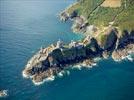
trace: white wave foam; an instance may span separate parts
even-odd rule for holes
[[[114,61],[118,62],[122,62],[120,61],[125,60],[134,61],[134,58],[130,55],[126,55],[128,56],[122,56],[121,59],[115,60],[114,58]]]
[[[51,76],[49,77],[42,80],[44,81],[40,82],[36,82],[33,80],[32,80],[35,85],[37,86],[42,84],[46,82],[54,81],[55,77],[56,76]]]
[[[65,70],[58,73],[59,78],[60,77],[63,77],[65,75],[70,75],[70,71],[69,70]]]
[[[67,75],[70,75],[70,71],[67,71]]]
[[[29,75],[24,72],[26,71],[23,71],[22,74],[23,78],[33,78],[33,75]]]
[[[81,70],[82,66],[80,65],[76,65],[71,68],[75,69],[73,68]]]
[[[82,64],[83,67],[88,68],[92,68],[92,66],[90,65],[88,65],[84,63],[85,64]]]
[[[97,63],[93,63],[92,66],[97,66]]]
[[[24,70],[22,73],[22,76],[25,78],[29,78],[29,77],[25,72]]]
[[[71,68],[75,69],[74,68],[81,70],[82,67],[88,68],[92,68],[93,66],[97,66],[97,63],[93,63],[90,65],[88,65],[84,63],[82,64],[76,65]]]
[[[118,60],[114,59],[115,62],[121,62],[121,60]]]
[[[127,56],[122,56],[121,58],[122,60],[127,59]]]
[[[122,60],[126,60],[127,58],[127,56],[121,56],[121,58],[117,59],[112,59],[116,62],[121,62]]]
[[[91,65],[83,64],[81,65],[88,68],[92,68],[93,66],[97,66],[97,63],[92,63]]]
[[[130,61],[134,61],[134,58],[130,55],[129,54],[126,58]]]
[[[97,62],[101,60],[103,58],[98,57],[93,59],[95,60],[93,61]]]
[[[62,71],[58,73],[59,78],[60,77],[64,77],[63,76],[65,73],[65,71]]]
[[[134,61],[134,59],[130,54],[121,58],[123,59],[121,60],[125,60]]]

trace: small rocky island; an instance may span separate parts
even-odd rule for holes
[[[26,65],[24,70],[23,71],[23,76],[27,78],[31,78],[34,83],[36,84],[40,84],[44,80],[54,76],[61,72],[65,69],[70,67],[70,65],[80,65],[84,67],[95,65],[93,64],[96,63],[95,59],[98,58],[107,59],[111,57],[116,61],[120,61],[126,58],[127,57],[132,61],[134,60],[128,57],[134,54],[134,32],[133,30],[129,31],[125,30],[121,31],[119,27],[114,27],[115,19],[111,22],[105,27],[103,25],[103,28],[99,26],[93,24],[91,25],[87,19],[87,17],[83,17],[85,16],[79,14],[76,10],[76,4],[78,8],[79,3],[83,1],[84,0],[79,0],[79,1],[75,3],[71,6],[66,9],[62,12],[60,14],[60,18],[63,22],[64,21],[70,20],[74,22],[73,27],[72,25],[72,30],[77,33],[83,33],[86,37],[82,40],[78,41],[74,41],[72,40],[69,44],[63,43],[64,42],[60,40],[55,44],[53,44],[45,48],[41,47],[41,49],[30,59]],[[92,10],[99,9],[101,6],[102,3],[108,0],[101,0],[100,4],[96,6],[96,8]],[[69,11],[71,8],[71,12]],[[90,14],[94,12],[94,11],[90,13]],[[74,7],[75,9],[72,8]]]
[[[3,97],[9,96],[8,95],[8,91],[6,90],[0,90],[0,98]]]

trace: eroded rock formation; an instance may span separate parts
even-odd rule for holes
[[[92,65],[94,62],[93,58],[99,57],[107,59],[111,54],[112,56],[112,58],[117,61],[119,61],[130,54],[134,54],[134,37],[133,33],[129,33],[126,37],[126,35],[124,35],[121,37],[117,37],[117,31],[116,33],[114,28],[109,30],[107,34],[107,39],[104,44],[103,46],[99,45],[97,40],[95,38],[88,36],[81,42],[71,41],[71,43],[67,45],[68,44],[64,44],[59,40],[56,45],[50,45],[49,47],[45,48],[41,48],[39,52],[32,57],[28,62],[23,71],[23,76],[32,79],[34,83],[42,82],[45,79],[49,77],[51,77],[58,74],[60,72],[71,65],[78,64],[82,63],[86,65]],[[114,46],[114,50],[113,48]]]

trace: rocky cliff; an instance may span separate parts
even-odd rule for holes
[[[27,78],[31,78],[35,84],[43,81],[45,79],[53,76],[56,75],[66,68],[70,67],[68,66],[70,65],[79,64],[90,65],[90,66],[95,62],[94,59],[94,58],[99,57],[104,58],[108,58],[105,56],[108,56],[112,55],[112,58],[117,61],[118,60],[122,60],[122,59],[130,54],[134,53],[134,37],[133,32],[128,34],[128,36],[124,35],[122,37],[118,38],[117,35],[118,33],[114,31],[116,30],[110,28],[109,34],[108,32],[107,35],[107,39],[104,44],[103,46],[98,44],[97,40],[95,38],[88,36],[81,42],[71,41],[71,43],[69,44],[63,44],[63,42],[59,40],[56,45],[50,45],[49,47],[45,48],[41,48],[40,51],[29,60],[23,71],[23,76]],[[110,42],[109,40],[110,38]]]

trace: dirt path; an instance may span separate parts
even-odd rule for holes
[[[92,13],[91,11],[87,18],[89,18],[91,14],[95,12],[95,10],[99,8],[103,3],[105,1],[102,2],[96,7],[92,10]]]

